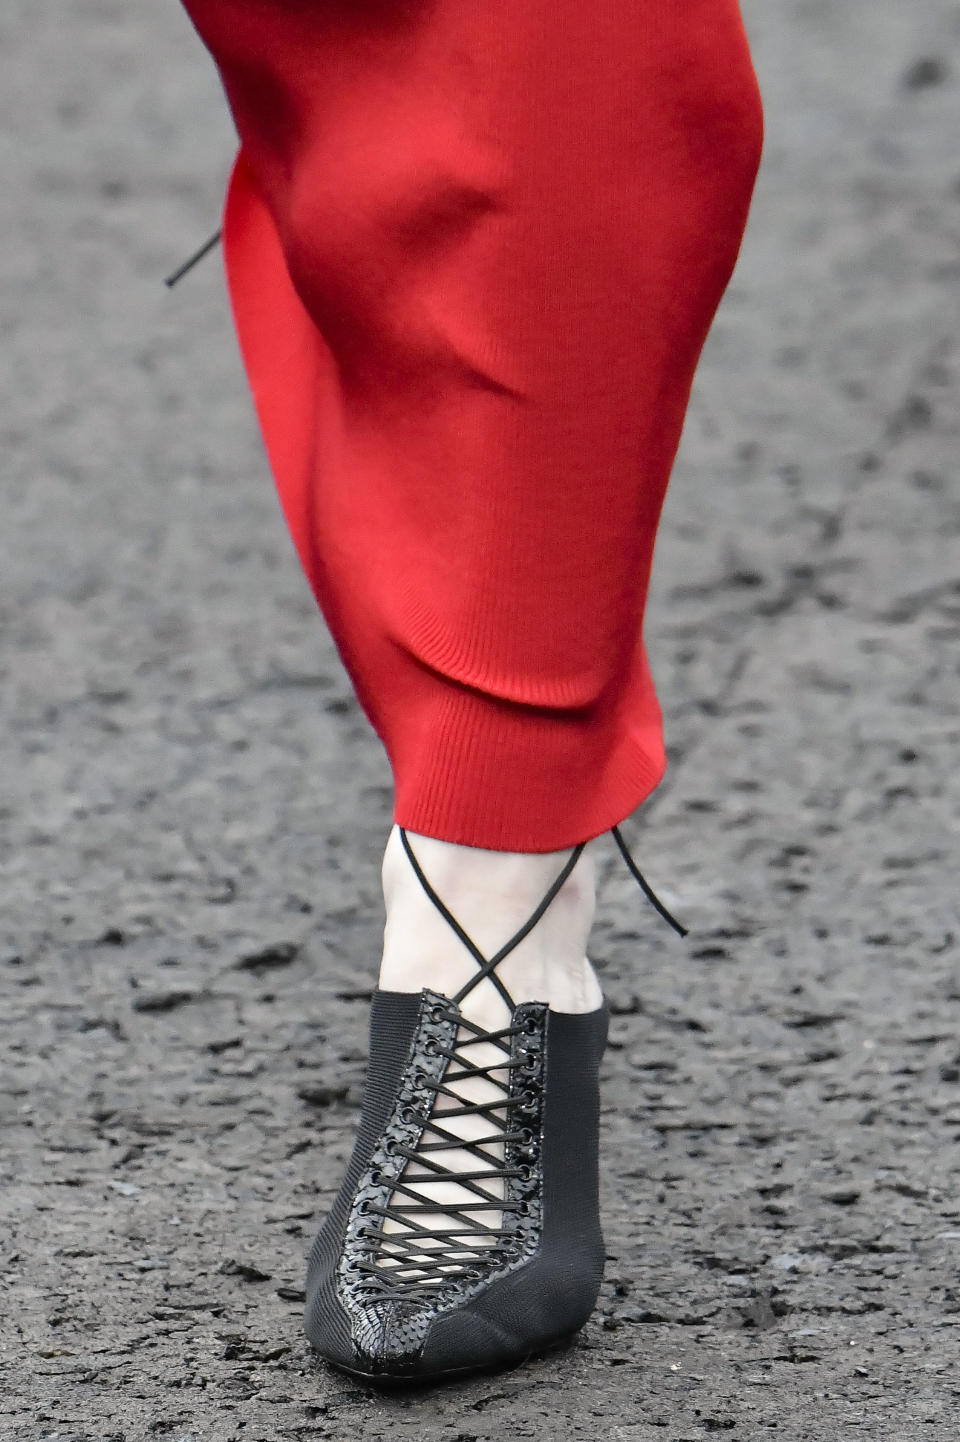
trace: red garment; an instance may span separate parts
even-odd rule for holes
[[[184,0],[220,71],[242,143],[226,202],[224,245],[234,316],[270,461],[296,548],[361,703],[387,750],[396,783],[395,820],[412,831],[470,845],[517,851],[552,851],[596,835],[628,815],[661,778],[661,723],[640,633],[656,527],[699,353],[738,252],[760,153],[762,110],[736,0],[231,0]]]

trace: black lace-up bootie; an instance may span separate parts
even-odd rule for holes
[[[515,1004],[497,973],[497,965],[535,927],[571,872],[585,845],[578,846],[530,919],[494,957],[486,959],[429,885],[401,829],[406,854],[426,892],[477,962],[478,971],[453,999],[426,989],[416,994],[376,990],[371,1013],[369,1066],[358,1135],[346,1176],[309,1256],[305,1331],[312,1345],[328,1362],[369,1379],[422,1380],[515,1363],[577,1332],[593,1311],[601,1283],[604,1253],[598,1213],[598,1068],[607,1038],[607,1005],[587,1014],[558,1013],[540,1002]],[[488,977],[510,1013],[499,1030],[487,1031],[463,1016],[459,1003]]]

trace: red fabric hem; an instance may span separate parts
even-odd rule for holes
[[[535,707],[511,704],[431,672],[389,637],[355,597],[347,625],[335,587],[326,585],[321,549],[324,470],[336,464],[339,415],[335,365],[326,345],[293,288],[274,223],[240,150],[230,177],[224,212],[223,251],[233,318],[267,454],[294,544],[363,708],[387,750],[395,781],[395,821],[417,833],[476,847],[523,852],[556,851],[601,834],[631,814],[658,784],[665,770],[659,712],[641,648],[635,658],[635,676],[611,706],[599,701],[593,708]]]

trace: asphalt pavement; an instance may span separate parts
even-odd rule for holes
[[[318,1438],[445,1442],[698,1442],[715,1433],[746,1442],[953,1441],[960,1402],[960,1013],[958,934],[960,539],[958,319],[960,303],[960,7],[948,0],[744,0],[767,116],[766,155],[742,258],[705,352],[663,521],[647,633],[671,748],[668,781],[624,828],[653,884],[693,929],[682,942],[647,907],[609,842],[592,951],[615,1013],[603,1078],[603,1213],[609,1263],[599,1309],[575,1348],[511,1373],[384,1399],[315,1363],[300,1332],[304,1257],[353,1139],[381,926],[378,865],[390,818],[390,776],[296,567],[257,435],[215,255],[169,292],[162,278],[215,228],[234,140],[215,74],[178,5],[132,0],[4,1],[0,22],[2,497],[0,597],[0,1434],[11,1442],[269,1442]]]

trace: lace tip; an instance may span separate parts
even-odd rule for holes
[[[164,279],[164,283],[167,288],[173,287],[221,241],[223,231],[217,230],[205,243],[176,269]]]
[[[689,928],[685,927],[667,908],[656,895],[637,866],[621,834],[618,826],[613,826],[611,830],[628,868],[641,888],[645,896],[658,913],[682,939],[689,935]]]

